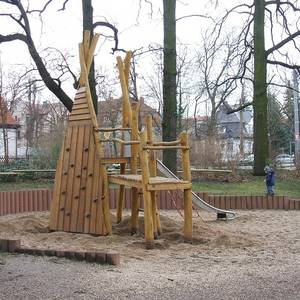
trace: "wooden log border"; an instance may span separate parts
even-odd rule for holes
[[[21,247],[21,240],[4,239],[0,239],[0,252],[19,253],[40,256],[55,256],[61,258],[73,259],[81,261],[93,262],[103,264],[108,264],[116,266],[120,266],[120,254],[115,252],[93,252],[83,251],[65,250],[45,249],[33,248]]]
[[[263,196],[259,195],[245,196],[230,196],[210,195],[207,193],[196,193],[209,204],[222,209],[235,210],[243,209],[244,210],[262,209],[287,210],[300,210],[300,199],[290,199],[284,196]],[[45,211],[49,210],[53,195],[53,191],[49,189],[37,189],[33,190],[13,191],[0,191],[0,216],[11,214],[15,214],[27,212],[41,211]],[[183,197],[182,192],[166,191],[159,191],[157,197],[158,209],[183,209]],[[110,189],[110,209],[116,209],[116,207],[118,196],[118,189]],[[131,207],[131,189],[126,189],[125,195],[124,208],[129,210]],[[141,205],[141,209],[143,209],[143,205]]]

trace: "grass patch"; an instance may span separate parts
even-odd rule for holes
[[[247,178],[247,180],[239,182],[205,182],[193,183],[193,191],[206,192],[210,194],[217,195],[265,195],[266,191],[266,187],[264,181],[264,177],[253,177],[251,178]],[[293,198],[300,199],[300,179],[284,179],[278,178],[276,182],[275,189],[275,195],[286,196]]]
[[[224,182],[208,181],[193,183],[193,191],[200,192],[206,192],[213,195],[265,195],[266,189],[264,181],[264,177],[253,176],[249,173],[243,175],[244,180],[233,182]],[[286,196],[291,198],[300,199],[300,178],[298,173],[277,172],[277,175],[275,189],[275,195]],[[0,191],[26,190],[43,188],[48,189],[52,189],[54,184],[54,180],[47,180],[31,181],[4,182],[0,182]],[[119,188],[119,185],[110,185],[110,188],[114,189]]]
[[[49,180],[51,181],[36,181],[16,182],[0,182],[0,191],[5,191],[22,190],[39,189],[44,188],[49,189],[53,188],[53,181]]]

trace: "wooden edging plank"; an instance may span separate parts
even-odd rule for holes
[[[99,162],[98,153],[95,147],[94,160],[94,169],[93,174],[94,172],[91,199],[91,204],[90,223],[90,229],[89,233],[96,234],[96,231],[97,205],[103,200],[98,198],[99,194],[100,178],[100,168],[98,163],[96,162]]]
[[[76,109],[72,110],[72,115],[69,117],[72,118],[75,116],[82,116],[87,117],[85,116],[89,117],[89,109],[87,108],[79,108],[81,109]]]
[[[90,232],[90,224],[91,214],[92,200],[93,202],[92,196],[93,184],[94,180],[93,179],[95,175],[94,169],[95,167],[95,147],[93,135],[93,128],[90,124],[89,129],[89,140],[87,164],[87,179],[86,184],[85,205],[85,210],[84,227],[83,232],[86,233]]]
[[[88,214],[85,210],[88,192],[87,190],[88,172],[88,168],[89,152],[91,151],[90,146],[91,126],[85,126],[84,128],[85,132],[84,133],[83,150],[83,154],[81,170],[81,175],[80,190],[79,197],[78,202],[79,200],[78,213],[76,232],[84,232],[84,230],[85,218],[88,217],[89,211]],[[83,190],[82,188],[84,184],[85,185]]]
[[[240,204],[246,205],[246,209],[257,209],[300,210],[300,201],[281,196],[268,197],[264,196],[213,196],[203,193],[196,193],[205,201],[214,206],[221,204],[225,201],[225,209],[243,209]],[[41,189],[36,190],[14,191],[0,192],[0,216],[3,215],[36,211],[45,211],[49,209],[49,205],[53,196],[51,190]],[[94,170],[94,152],[92,148],[88,158],[83,159],[82,167],[87,164],[87,171],[86,190],[79,190],[85,194],[80,196],[80,199],[84,199],[84,203],[80,202],[78,214],[82,216],[82,221],[84,224],[76,226],[84,227],[84,232],[89,233],[90,221],[90,217],[86,217],[91,213],[92,199],[96,200],[100,197],[92,198],[93,186],[93,177],[88,175],[90,170]],[[158,207],[161,209],[181,209],[183,208],[180,194],[172,192],[173,197],[166,191],[159,191],[158,195]],[[100,207],[94,203],[94,210],[96,207],[96,213],[94,213],[94,231],[99,231],[100,229],[98,222],[102,222],[103,215],[100,211]],[[116,209],[117,189],[109,189],[110,209]],[[131,209],[131,202],[130,189],[126,189],[125,196],[125,209]],[[176,205],[173,204],[172,198],[176,201]],[[85,159],[89,161],[85,164]],[[76,223],[80,223],[79,218]],[[84,169],[82,175],[84,177]],[[94,183],[97,184],[97,179]],[[100,188],[99,193],[102,193]]]
[[[72,108],[72,112],[75,110],[88,108],[88,106],[86,102],[78,103],[75,102]]]
[[[77,232],[78,212],[79,208],[80,194],[81,190],[86,188],[85,183],[85,181],[81,182],[82,171],[82,167],[84,148],[84,142],[85,126],[78,126],[78,133],[76,141],[77,145],[76,144],[76,149],[74,163],[74,172],[73,183],[71,203],[70,210],[70,224],[69,231],[73,232]]]
[[[66,191],[61,191],[66,193],[65,207],[64,212],[64,218],[63,231],[69,231],[70,229],[70,218],[72,207],[72,198],[74,197],[73,188],[75,174],[76,156],[77,143],[78,135],[78,126],[74,126],[72,131],[71,144],[69,149],[70,155],[69,159],[69,163],[67,167],[68,171],[68,172]]]
[[[74,251],[75,250],[63,250],[47,249],[31,248],[21,247],[21,240],[13,239],[0,239],[0,252],[21,253],[40,256],[54,256],[62,258],[75,259],[80,261],[93,262],[105,264],[105,263],[116,266],[120,266],[120,254],[115,252],[106,252],[108,253],[100,252]]]
[[[73,130],[74,126],[67,128],[67,130],[63,149],[64,153],[62,154],[61,175],[57,174],[59,176],[61,176],[61,181],[60,186],[57,186],[54,192],[54,197],[58,197],[57,198],[58,207],[57,230],[63,230],[64,228],[65,204],[66,206],[67,191],[69,175],[69,166],[72,141]]]

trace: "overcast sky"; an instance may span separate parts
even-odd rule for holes
[[[119,31],[119,47],[128,50],[135,50],[156,43],[162,44],[163,34],[162,11],[162,0],[152,0],[152,15],[150,5],[141,0],[141,7],[138,0],[111,0],[107,1],[93,0],[94,20],[106,20],[116,26]],[[63,1],[56,1],[48,8],[41,21],[38,14],[31,15],[31,26],[36,46],[40,50],[50,47],[55,47],[74,56],[72,63],[73,69],[79,71],[78,52],[78,44],[81,40],[82,34],[82,16],[80,0],[69,0],[65,11],[57,12]],[[220,17],[225,8],[230,8],[241,1],[235,0],[219,1],[218,8],[211,4],[215,1],[203,0],[179,0],[177,4],[177,18],[192,14],[206,15],[213,18]],[[209,19],[197,17],[183,19],[177,22],[177,34],[178,42],[189,46],[192,51],[197,46],[201,48],[201,35],[211,23]],[[20,42],[0,44],[1,58],[3,66],[6,72],[16,69],[16,64],[27,65],[31,62],[25,43]],[[107,41],[101,36],[96,51],[96,65],[104,67],[111,76],[116,76],[117,72],[115,68],[116,61],[110,50],[113,45],[112,41]],[[7,34],[20,31],[12,22],[3,21],[0,17],[0,34]],[[73,81],[69,79],[64,85],[71,98],[75,92],[72,87]],[[241,24],[241,16],[232,15],[229,25],[234,26]],[[40,0],[30,0],[30,5],[35,8],[45,2]],[[108,29],[98,28],[97,33],[112,34]],[[138,72],[149,71],[149,62],[142,65],[145,69]]]
[[[152,12],[150,5],[141,0],[141,7],[138,0],[128,0],[124,1],[116,0],[105,1],[93,0],[95,21],[105,19],[116,26],[119,31],[119,47],[128,50],[138,49],[142,47],[147,47],[149,44],[158,43],[162,44],[163,34],[162,11],[162,0],[153,0]],[[76,56],[73,63],[75,68],[79,68],[78,57],[78,44],[81,40],[82,26],[81,0],[70,0],[65,11],[61,12],[57,11],[63,1],[53,1],[58,5],[52,5],[48,7],[41,20],[38,14],[34,14],[31,18],[31,26],[34,38],[37,48],[41,50],[47,47],[56,47],[62,51],[66,51]],[[182,43],[195,46],[195,44],[200,42],[200,34],[206,29],[210,22],[208,19],[196,17],[183,19],[177,23],[177,32],[178,40]],[[0,44],[1,58],[4,70],[9,70],[17,64],[29,65],[30,59],[25,43],[18,42]],[[211,9],[210,1],[188,0],[177,1],[177,18],[192,14],[197,14],[213,16],[218,15],[218,9]],[[100,38],[96,52],[97,58],[97,64],[104,66],[110,71],[114,72],[115,59],[110,53],[110,49],[113,45],[113,42],[107,42],[104,38]],[[1,33],[9,33],[20,31],[12,22],[0,20]],[[33,9],[45,1],[30,0]],[[111,35],[111,31],[98,27],[97,32]],[[237,1],[229,1],[230,5]]]

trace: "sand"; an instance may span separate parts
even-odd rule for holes
[[[121,266],[115,267],[71,261],[63,259],[36,257],[25,255],[16,255],[0,256],[0,298],[13,299],[95,299],[211,299],[219,298],[228,299],[299,299],[300,287],[300,211],[272,211],[237,211],[239,217],[229,222],[215,220],[215,215],[203,212],[198,216],[195,212],[194,221],[194,241],[193,245],[182,242],[182,217],[175,211],[164,211],[161,218],[163,231],[161,239],[155,242],[155,250],[146,250],[143,235],[143,218],[140,218],[140,233],[130,237],[129,224],[129,217],[125,217],[121,224],[115,225],[111,236],[103,237],[96,237],[88,235],[48,231],[48,213],[32,213],[0,217],[0,238],[21,238],[23,246],[43,248],[60,249],[118,251],[121,255]]]

